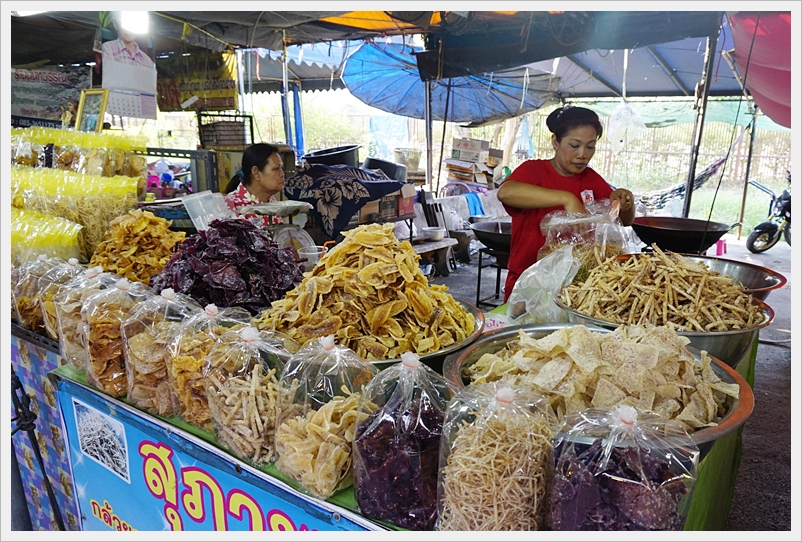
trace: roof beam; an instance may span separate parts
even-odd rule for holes
[[[593,70],[588,66],[578,59],[576,55],[566,55],[567,60],[568,59],[595,79],[606,87],[610,89],[616,96],[621,97],[622,95],[622,91],[611,83],[607,81],[603,78],[593,73]]]
[[[678,88],[680,90],[687,96],[691,96],[691,93],[683,84],[676,75],[673,70],[653,46],[647,46],[646,48],[651,55],[663,69],[667,75]]]

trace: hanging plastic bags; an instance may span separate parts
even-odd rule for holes
[[[421,362],[417,354],[408,352],[401,355],[401,362],[384,370],[367,385],[359,406],[359,419],[366,418],[357,425],[354,443],[354,483],[356,499],[362,514],[413,530],[432,530],[437,514],[437,485],[440,440],[445,412],[452,394],[445,379]]]
[[[544,526],[549,482],[553,466],[552,446],[551,442],[556,419],[547,399],[526,388],[513,388],[498,382],[466,386],[454,399],[447,409],[441,444],[438,489],[438,517],[436,525],[437,530],[482,531],[507,530],[537,530]]]
[[[612,112],[606,133],[612,150],[615,155],[621,152],[626,146],[649,130],[641,118],[640,113],[627,102],[623,97]]]
[[[567,415],[562,428],[554,439],[556,473],[549,498],[550,510],[549,519],[552,530],[683,530],[696,478],[699,453],[698,447],[682,426],[650,412],[625,405],[620,405],[612,409],[590,409]]]
[[[165,355],[166,347],[175,329],[187,318],[201,311],[201,307],[192,298],[165,288],[159,295],[148,298],[135,306],[121,326],[127,375],[127,400],[132,404],[146,411],[163,416],[173,416],[178,410],[177,398],[169,385]]]
[[[334,337],[330,335],[307,343],[290,359],[280,380],[278,410],[279,421],[276,433],[276,468],[299,483],[308,493],[325,500],[339,490],[351,485],[353,480],[352,461],[352,445],[358,420],[357,409],[364,388],[378,372],[375,366],[365,361],[349,348],[335,344]]]
[[[278,333],[259,330],[251,325],[235,331],[228,331],[220,336],[204,361],[203,376],[207,398],[216,437],[226,447],[241,459],[248,460],[257,465],[267,464],[273,460],[277,411],[278,380],[276,375],[281,373],[284,365],[298,347],[291,339]]]

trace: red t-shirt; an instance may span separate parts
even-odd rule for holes
[[[547,188],[563,190],[571,192],[587,205],[596,200],[608,199],[614,189],[597,173],[588,167],[579,174],[567,177],[558,174],[548,160],[528,160],[513,171],[508,178],[517,181]],[[511,293],[517,279],[526,269],[536,262],[538,252],[545,242],[545,238],[540,229],[540,222],[547,213],[557,210],[565,210],[561,206],[533,209],[522,209],[506,205],[505,209],[512,218],[511,250],[508,265],[508,273],[505,285],[505,302]]]

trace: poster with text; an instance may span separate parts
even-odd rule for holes
[[[238,110],[238,100],[237,58],[234,53],[226,52],[220,53],[209,51],[186,56],[176,55],[166,58],[158,58],[156,63],[158,75],[157,90],[159,111],[183,111],[181,104],[195,96],[199,99],[190,105],[190,110],[201,108],[211,111]]]
[[[91,88],[92,81],[91,66],[69,67],[46,66],[41,68],[33,69],[11,68],[11,121],[13,127],[22,127],[39,126],[61,128],[63,119],[68,123],[72,119],[64,113],[73,107],[73,114],[80,100],[81,90]]]

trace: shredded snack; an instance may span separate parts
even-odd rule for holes
[[[715,426],[726,413],[729,396],[738,399],[739,385],[722,381],[713,371],[710,356],[702,350],[699,361],[686,349],[689,340],[668,327],[646,326],[622,326],[607,334],[592,332],[584,326],[578,325],[558,330],[540,339],[533,339],[521,330],[517,340],[510,341],[501,351],[485,354],[467,369],[472,383],[503,381],[531,387],[546,396],[559,417],[591,407],[610,408],[622,404],[653,411],[664,417],[681,423],[689,433],[704,427]]]
[[[103,242],[98,245],[90,261],[91,266],[101,265],[107,272],[112,272],[127,279],[148,284],[152,276],[159,274],[170,259],[174,246],[185,238],[186,232],[176,232],[169,230],[170,221],[157,217],[150,212],[137,209],[129,212],[112,220]]]
[[[637,255],[629,258],[608,260],[591,271],[584,283],[575,283],[564,288],[559,294],[559,299],[565,306],[589,317],[620,324],[668,326],[679,331],[698,332],[711,332],[750,328],[764,322],[764,314],[750,295],[743,292],[743,287],[730,277],[711,270],[703,263],[693,261],[672,252],[665,253],[653,244],[654,253]]]
[[[276,429],[276,451],[278,455],[276,466],[278,470],[296,480],[316,497],[326,499],[339,490],[349,486],[353,483],[352,458],[352,445],[358,420],[358,411],[359,393],[348,394],[348,388],[342,387],[346,397],[336,396],[317,410],[309,410],[306,416],[294,416],[283,423]]]
[[[438,521],[439,531],[527,531],[541,528],[544,520],[549,468],[552,461],[551,429],[543,416],[499,416],[489,412],[483,414],[472,423],[463,422],[451,447],[446,466],[442,470],[442,506]]]
[[[192,331],[174,336],[173,343],[167,352],[167,358],[169,369],[169,381],[179,400],[179,413],[186,421],[195,426],[209,430],[213,428],[202,372],[203,364],[206,356],[214,346],[218,337],[224,333],[245,326],[244,322],[241,326],[227,327],[220,325],[213,325],[200,331]]]
[[[244,375],[232,374],[226,376],[226,372],[214,372],[206,376],[206,388],[208,403],[218,439],[236,455],[257,464],[268,463],[273,459],[276,415],[277,382],[274,369],[267,370],[260,364],[254,364]]]
[[[360,226],[350,231],[344,240],[329,251],[311,271],[306,273],[300,285],[286,294],[284,299],[276,301],[253,322],[259,329],[279,331],[288,335],[301,345],[319,337],[334,335],[336,342],[349,348],[368,361],[399,358],[402,353],[412,351],[420,355],[435,352],[466,339],[475,329],[475,318],[453,299],[444,285],[429,285],[419,266],[419,258],[408,241],[397,242],[391,223]]]

